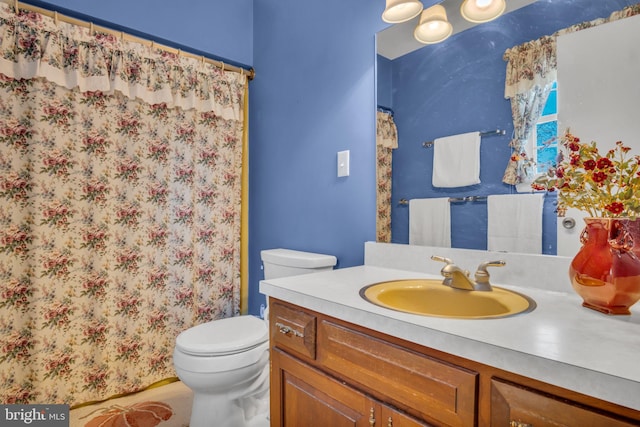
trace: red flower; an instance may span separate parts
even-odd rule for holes
[[[564,176],[564,169],[562,167],[558,167],[556,170],[556,177],[561,178],[565,177]]]
[[[619,147],[622,152],[626,153],[630,151],[631,149],[631,148],[624,145],[622,141],[617,141],[616,143],[617,147]]]
[[[597,162],[597,168],[600,169],[605,169],[609,168],[613,166],[613,164],[610,159],[609,159],[605,157],[601,157]]]
[[[594,160],[590,159],[586,161],[585,161],[583,165],[586,171],[587,170],[594,170],[596,167],[596,163]]]
[[[606,205],[605,208],[607,210],[615,215],[617,215],[623,212],[624,210],[624,206],[622,203],[618,202],[613,202],[613,203]]]
[[[607,178],[607,174],[603,172],[599,171],[593,174],[593,178],[594,182],[599,183],[605,181]]]

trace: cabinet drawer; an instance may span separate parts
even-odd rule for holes
[[[627,422],[585,407],[578,406],[569,401],[563,400],[511,383],[493,377],[491,381],[491,426],[538,427],[584,426],[603,427],[629,427],[638,425],[633,422]]]
[[[476,405],[477,373],[429,357],[404,348],[372,337],[331,322],[322,320],[319,325],[318,338],[318,360],[326,368],[335,372],[345,379],[349,379],[359,384],[361,388],[373,393],[379,393],[394,404],[418,414],[426,420],[453,426],[476,426]]]
[[[289,308],[279,303],[275,302],[270,305],[270,332],[272,345],[288,350],[303,356],[315,359],[316,353],[316,317],[303,311]]]

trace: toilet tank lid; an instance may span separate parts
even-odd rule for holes
[[[267,262],[278,265],[301,268],[318,268],[335,266],[337,262],[337,258],[335,256],[323,254],[300,251],[278,248],[278,249],[261,250],[261,258],[263,262]]]

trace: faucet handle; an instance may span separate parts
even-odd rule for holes
[[[475,276],[476,285],[486,288],[485,290],[491,290],[491,286],[489,281],[490,277],[489,273],[487,270],[488,267],[502,267],[506,265],[506,261],[502,260],[492,261],[482,262],[478,267],[476,271]]]
[[[502,260],[498,260],[496,261],[490,261],[482,262],[478,267],[477,272],[483,272],[488,274],[487,269],[489,267],[502,267],[506,265],[506,261]]]
[[[447,264],[447,265],[452,264],[453,264],[453,261],[451,259],[435,255],[432,255],[431,258],[432,260],[437,261],[443,262]]]
[[[462,273],[469,278],[470,272],[465,270],[460,269],[451,259],[434,255],[430,257],[433,260],[443,262],[447,264],[441,269],[442,276],[446,278],[444,283],[447,284],[447,280],[450,281],[454,273]]]

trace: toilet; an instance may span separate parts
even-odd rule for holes
[[[235,317],[222,319],[197,325],[180,333],[177,337],[173,355],[174,367],[179,378],[194,394],[190,423],[190,427],[244,427],[252,416],[268,411],[269,365],[269,334],[267,321],[251,315],[243,315]],[[334,256],[286,249],[271,249],[261,251],[265,279],[271,279],[331,270],[338,261]]]

